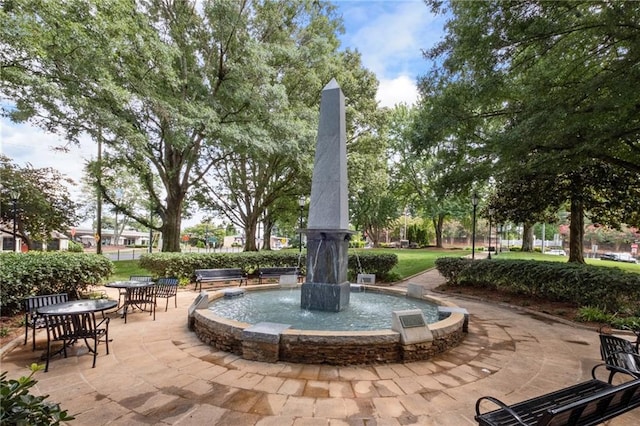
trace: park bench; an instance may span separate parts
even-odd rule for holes
[[[41,307],[66,302],[68,301],[68,297],[67,293],[62,293],[58,294],[53,294],[27,297],[24,301],[25,305],[25,334],[24,343],[26,346],[29,328],[32,328],[32,350],[35,350],[35,336],[36,328],[45,328],[46,324],[45,319],[37,313],[37,309]]]
[[[475,419],[480,426],[545,425],[573,425],[578,426],[597,425],[640,406],[640,378],[630,374],[634,379],[618,385],[599,380],[595,376],[595,370],[605,364],[599,364],[591,370],[593,379],[521,402],[512,405],[508,405],[495,398],[488,396],[483,397],[477,400],[475,409],[476,413]],[[480,406],[483,401],[489,401],[499,406],[499,409],[483,413]],[[630,373],[615,367],[608,367],[615,369],[620,373]]]
[[[202,291],[202,283],[223,282],[238,281],[240,286],[247,281],[247,276],[241,268],[222,268],[220,269],[196,269],[194,274],[195,276],[195,290],[197,291],[199,286]]]
[[[279,279],[283,275],[296,275],[299,279],[300,273],[299,268],[295,267],[260,267],[258,271],[259,284],[262,284],[263,280],[274,279]]]
[[[630,341],[623,338],[604,333],[600,333],[600,350],[602,359],[607,365],[628,370],[640,377],[640,356],[636,345]],[[616,369],[608,367],[612,376],[616,373]]]

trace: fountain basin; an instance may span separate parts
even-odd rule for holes
[[[433,341],[402,345],[400,333],[390,329],[349,331],[303,330],[276,326],[277,331],[269,332],[253,333],[256,325],[225,318],[208,309],[195,309],[190,312],[189,326],[203,342],[221,350],[235,354],[247,359],[271,362],[280,361],[313,364],[348,365],[405,362],[424,360],[458,345],[464,337],[463,327],[465,319],[464,314],[453,310],[446,318],[427,325],[433,336]],[[380,293],[406,298],[406,290],[385,287],[363,286],[366,292]],[[454,304],[429,296],[422,296],[421,299],[441,307],[456,308]],[[249,286],[245,288],[249,292],[280,288],[278,284],[270,285]],[[208,294],[208,302],[213,303],[224,296],[224,291],[216,291]]]

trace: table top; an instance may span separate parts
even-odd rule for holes
[[[154,285],[155,283],[151,281],[147,282],[135,281],[115,281],[113,282],[107,283],[106,282],[105,287],[116,288],[129,288],[146,287]]]
[[[101,299],[84,299],[82,300],[77,300],[56,304],[49,305],[37,308],[37,312],[44,315],[59,314],[76,314],[103,311],[117,307],[117,300]]]

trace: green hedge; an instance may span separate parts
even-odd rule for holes
[[[640,311],[640,274],[631,273],[615,268],[569,263],[522,260],[474,260],[458,258],[441,258],[436,260],[436,267],[451,285],[468,285],[496,289],[512,293],[543,297],[549,300],[571,302],[575,303],[579,306],[594,306],[611,313],[618,312],[636,314]]]
[[[302,272],[306,274],[306,253],[299,254],[291,251],[264,251],[260,252],[222,253],[154,253],[141,255],[140,266],[158,276],[172,276],[193,279],[195,269],[240,268],[249,275],[255,274],[260,267],[283,267],[300,265]],[[361,271],[374,274],[379,278],[383,279],[398,262],[396,254],[372,253],[349,254],[348,264],[350,280]]]
[[[27,296],[60,293],[68,293],[71,297],[75,297],[79,291],[85,291],[89,285],[99,284],[113,273],[113,263],[103,255],[63,252],[34,252],[25,253],[0,253],[0,307],[4,315],[12,315],[21,311],[23,307],[23,301]]]

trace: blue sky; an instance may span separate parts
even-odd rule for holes
[[[434,45],[442,37],[444,21],[442,17],[435,18],[422,0],[333,0],[344,20],[345,34],[341,35],[342,48],[357,49],[362,56],[363,65],[376,74],[380,84],[377,98],[381,106],[392,106],[399,103],[411,104],[417,100],[417,93],[415,85],[417,77],[426,71],[427,64],[422,55],[421,51]],[[56,135],[46,133],[33,126],[26,124],[16,124],[4,119],[0,119],[0,151],[21,166],[29,163],[36,167],[54,167],[78,182],[81,178],[85,161],[96,155],[96,144],[86,138],[79,147],[71,147],[68,153],[53,152],[52,147],[64,144],[64,140]],[[77,195],[80,188],[74,188],[72,194]]]

